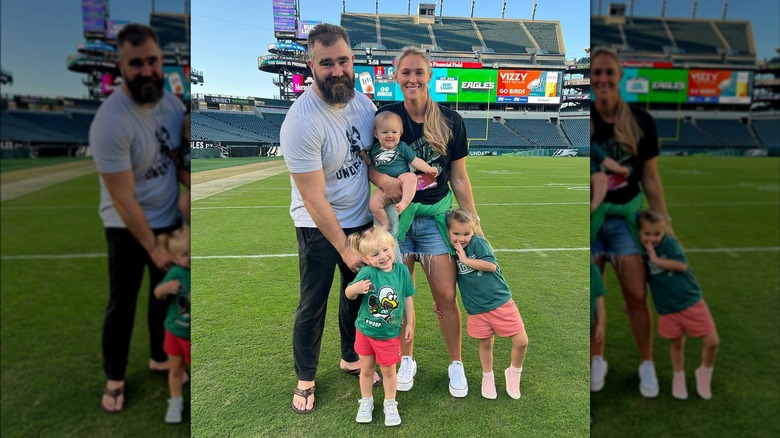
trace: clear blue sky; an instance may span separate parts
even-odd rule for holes
[[[27,94],[51,97],[58,96],[79,98],[87,96],[87,89],[80,81],[87,76],[67,70],[66,57],[77,53],[77,46],[84,42],[81,0],[3,0],[0,4],[0,67],[13,73],[13,85],[2,87],[2,94]],[[109,0],[110,19],[131,21],[148,24],[152,5],[152,0]],[[185,0],[155,0],[155,11],[185,13]]]
[[[205,85],[192,88],[192,93],[209,94],[225,94],[243,97],[252,96],[269,98],[278,94],[278,89],[271,81],[275,75],[257,70],[257,57],[268,54],[267,45],[275,41],[273,34],[272,0],[234,0],[226,2],[194,0],[192,4],[192,66],[204,72]],[[579,58],[585,56],[584,48],[589,47],[589,7],[586,0],[537,0],[536,20],[557,20],[561,22],[567,58]],[[300,0],[301,19],[339,23],[343,0]],[[531,19],[532,0],[507,0],[505,18]],[[502,0],[476,0],[474,16],[482,18],[500,18]],[[471,9],[471,0],[444,0],[442,15],[469,17]],[[404,0],[379,0],[379,13],[390,14],[406,14],[408,2]],[[346,12],[374,13],[376,9],[376,0],[346,0]],[[416,15],[418,0],[411,1],[411,13]],[[438,1],[435,14],[439,13]],[[430,0],[423,3],[435,3]]]

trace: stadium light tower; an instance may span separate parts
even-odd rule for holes
[[[532,21],[536,20],[535,19],[535,14],[537,6],[536,2],[537,1],[533,0]]]
[[[475,1],[476,0],[472,0],[471,5],[471,13],[470,15],[472,19],[473,17],[474,9]]]
[[[724,0],[723,5],[723,7],[722,20],[726,20],[726,18],[728,6],[727,0]]]
[[[662,0],[661,7],[661,12],[660,16],[663,18],[665,16],[665,12],[666,0]]]
[[[692,5],[692,18],[695,18],[697,6],[697,0],[693,0]]]

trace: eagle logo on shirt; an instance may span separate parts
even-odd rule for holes
[[[370,315],[376,318],[380,318],[390,323],[393,319],[392,312],[398,308],[399,304],[398,294],[391,286],[386,286],[381,288],[380,289],[378,295],[370,295],[368,302]]]
[[[378,154],[374,156],[374,163],[377,165],[388,164],[394,161],[396,156],[396,150],[381,150]]]

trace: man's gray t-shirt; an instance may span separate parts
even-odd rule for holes
[[[180,147],[182,126],[185,109],[184,104],[167,90],[160,101],[152,108],[147,109],[136,103],[120,89],[108,97],[98,110],[90,128],[89,139],[91,153],[100,173],[116,173],[131,169],[134,177],[134,195],[143,210],[151,228],[163,228],[174,225],[181,220],[178,204],[178,183],[176,166],[164,149],[176,150]],[[101,192],[100,215],[106,228],[126,228],[114,205],[102,178],[100,178]]]
[[[329,105],[312,91],[307,89],[292,105],[286,116],[280,132],[281,152],[291,173],[306,173],[322,169],[325,180],[325,196],[332,207],[342,228],[358,227],[372,221],[369,209],[370,186],[368,180],[368,168],[358,153],[373,143],[373,119],[377,107],[363,94],[356,91],[355,96],[344,108],[336,109]],[[315,228],[315,224],[305,207],[299,190],[291,176],[292,191],[290,213],[296,227]]]

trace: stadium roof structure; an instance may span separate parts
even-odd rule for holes
[[[565,68],[565,50],[560,22],[555,21],[434,16],[360,13],[343,12],[341,16],[341,26],[347,30],[353,50],[366,50],[374,60],[390,61],[406,46],[416,46],[427,50],[432,60],[482,62],[485,66],[500,67],[526,67]]]
[[[620,15],[591,16],[591,47],[605,46],[617,50],[623,60],[665,61],[681,67],[726,67],[751,68],[756,66],[756,52],[751,23],[748,21],[624,16]]]
[[[150,26],[156,30],[158,37],[160,46],[166,59],[166,63],[178,65],[189,65],[190,55],[190,43],[189,39],[190,31],[190,15],[183,13],[153,12],[150,16]]]

